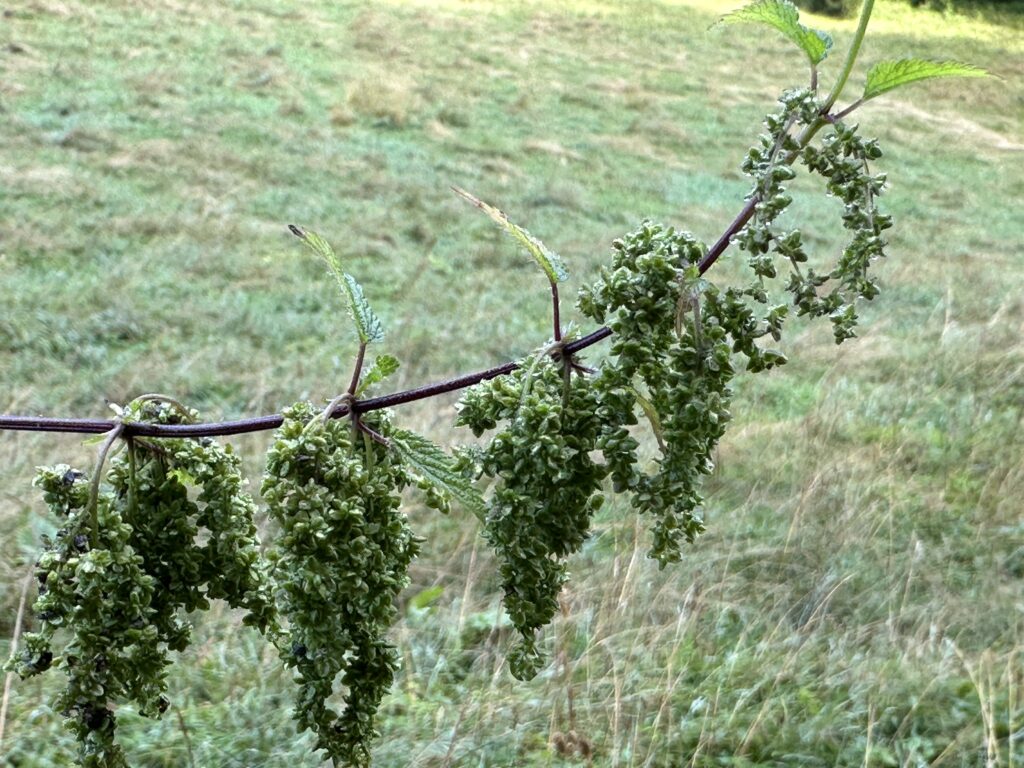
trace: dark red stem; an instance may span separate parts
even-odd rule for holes
[[[560,307],[558,287],[556,282],[550,282],[551,288],[553,308],[553,319],[554,341],[558,342],[562,340],[562,336],[560,320]]]
[[[355,395],[360,379],[364,362],[367,344],[364,340],[359,346],[356,360],[351,381],[347,391],[351,395]]]
[[[124,425],[123,436],[158,437],[194,437],[224,436],[277,429],[284,421],[279,413],[233,421],[192,424],[167,425],[128,423]],[[508,362],[499,366],[405,391],[359,401],[355,406],[357,412],[367,412],[408,403],[463,389],[483,381],[510,373],[519,367],[516,362]],[[106,420],[0,415],[0,430],[94,434],[107,433],[115,426],[115,422]],[[758,201],[756,197],[748,201],[734,220],[709,250],[697,267],[704,274],[728,247],[732,237],[751,219]],[[561,353],[570,355],[595,344],[611,335],[612,331],[605,326],[565,346]],[[554,323],[557,341],[561,340],[557,284],[552,284]],[[340,408],[333,415],[334,419],[349,413],[348,408]],[[357,382],[361,365],[357,365],[355,377]]]
[[[232,435],[276,429],[284,421],[279,413],[234,421],[193,424],[164,425],[135,423],[124,423],[123,436],[188,438]],[[405,391],[359,401],[355,406],[356,411],[362,413],[395,406],[459,390],[513,371],[520,366],[514,361],[499,366]],[[116,425],[113,421],[90,419],[70,419],[1,415],[0,430],[101,434],[109,432]],[[611,330],[605,327],[566,345],[565,352],[574,353],[595,344],[611,335]],[[336,418],[348,414],[348,408],[339,408],[332,416]]]
[[[709,250],[699,264],[698,267],[701,274],[705,273],[728,247],[732,238],[749,220],[753,215],[759,199],[755,196],[748,201],[734,220],[722,235]]]

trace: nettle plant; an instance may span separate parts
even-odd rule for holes
[[[402,508],[404,488],[417,486],[426,505],[446,513],[453,502],[477,515],[500,564],[505,608],[518,635],[508,653],[510,673],[527,680],[545,664],[538,635],[555,615],[569,557],[580,549],[607,491],[624,495],[652,527],[651,555],[663,566],[680,559],[683,546],[703,531],[701,485],[730,418],[731,381],[738,370],[761,373],[786,362],[776,348],[789,314],[829,318],[837,344],[855,335],[858,303],[879,293],[869,267],[883,255],[890,217],[877,210],[886,179],[873,168],[882,150],[846,119],[862,104],[894,88],[927,78],[986,74],[965,64],[908,59],[878,62],[868,71],[862,96],[836,109],[863,39],[873,0],[865,1],[856,35],[831,91],[821,93],[817,69],[833,47],[829,35],[800,25],[797,9],[786,0],[758,0],[721,21],[766,23],[798,46],[811,68],[808,86],[785,91],[741,167],[753,182],[741,213],[711,248],[687,232],[647,221],[612,244],[612,260],[578,296],[578,312],[605,327],[581,339],[562,327],[558,289],[568,272],[558,255],[498,210],[461,190],[455,192],[488,215],[532,256],[549,282],[553,312],[553,336],[522,362],[396,395],[366,399],[364,394],[398,369],[399,361],[384,353],[365,367],[367,351],[383,339],[383,325],[329,244],[312,232],[291,228],[325,263],[341,289],[358,341],[350,387],[325,407],[299,402],[280,415],[202,429],[195,412],[165,395],[145,395],[118,411],[91,476],[63,464],[40,470],[35,482],[61,526],[36,563],[38,628],[6,666],[27,677],[58,666],[68,681],[53,703],[78,738],[80,766],[105,768],[128,765],[115,737],[115,706],[127,703],[156,718],[168,708],[166,681],[172,652],[186,649],[192,632],[185,613],[204,610],[217,598],[245,612],[244,620],[273,644],[297,683],[294,717],[335,765],[369,765],[378,706],[393,682],[399,656],[387,637],[419,543]],[[801,169],[822,179],[825,193],[839,199],[848,242],[829,267],[811,269],[802,231],[778,223],[792,200],[785,188]],[[396,427],[383,407],[470,385],[459,406],[457,423],[487,440],[447,454],[424,437]],[[257,503],[246,493],[236,454],[207,436],[277,426],[267,458],[261,494],[277,533],[266,543],[256,538]],[[731,242],[746,254],[748,278],[740,285],[716,286],[705,274]],[[578,351],[610,335],[611,353],[596,371],[582,364]],[[657,459],[641,461],[635,425],[646,421],[658,445]],[[339,693],[345,706],[338,712],[329,703]]]

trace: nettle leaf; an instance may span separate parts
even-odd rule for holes
[[[369,370],[363,377],[356,393],[358,395],[362,393],[371,386],[382,381],[396,372],[400,366],[398,359],[391,355],[386,354],[377,356],[372,366]]]
[[[826,58],[833,44],[832,37],[823,31],[810,29],[799,23],[799,12],[795,5],[787,0],[759,0],[722,17],[719,23],[728,24],[745,22],[760,23],[773,27],[804,51],[812,65],[817,65]]]
[[[550,283],[554,284],[568,279],[568,273],[560,256],[549,249],[540,241],[524,229],[511,222],[502,211],[480,200],[468,192],[458,187],[452,187],[454,192],[484,212],[527,250],[544,272]]]
[[[384,335],[383,326],[365,298],[361,287],[353,276],[344,271],[340,260],[329,243],[317,234],[302,229],[294,225],[289,225],[289,230],[299,238],[325,262],[337,282],[348,302],[350,315],[360,341],[364,344],[382,340]]]
[[[887,60],[876,63],[868,72],[862,99],[867,100],[904,85],[927,79],[947,77],[986,77],[990,74],[983,69],[967,64],[950,60],[942,61],[912,58],[905,58],[897,60]]]
[[[485,502],[470,480],[455,470],[452,459],[439,447],[429,440],[415,433],[405,430],[395,430],[388,435],[390,443],[398,453],[401,459],[418,474],[462,504],[481,520],[485,513]]]
[[[381,341],[384,337],[383,326],[365,298],[361,286],[351,274],[344,273],[342,277],[350,305],[350,312],[359,337],[361,342],[365,343]]]

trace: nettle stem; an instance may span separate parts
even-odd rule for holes
[[[851,73],[859,52],[873,8],[874,0],[864,0],[857,29],[854,38],[848,51],[843,67],[833,88],[822,107],[822,114],[827,114],[842,92]]]
[[[230,421],[182,424],[156,424],[137,422],[125,424],[125,433],[139,437],[165,437],[188,438],[236,435],[276,429],[283,424],[283,416],[279,413]],[[520,367],[520,362],[511,361],[490,368],[406,390],[362,400],[352,406],[360,413],[389,408],[461,390],[490,379],[510,373]],[[0,430],[89,434],[105,434],[115,426],[111,420],[1,415]],[[562,350],[567,354],[573,354],[599,343],[613,334],[609,327],[602,327],[565,345]],[[342,417],[350,411],[350,405],[340,407],[344,397],[337,399],[335,408],[331,413],[332,418]]]
[[[560,305],[558,287],[555,281],[550,282],[553,308],[553,329],[554,341],[558,342],[562,340],[562,333],[560,321]]]
[[[836,121],[840,120],[848,115],[858,108],[864,103],[864,99],[858,99],[847,107],[835,114],[830,116],[831,121]]]
[[[358,387],[364,362],[367,345],[367,341],[361,341],[358,350],[351,381],[347,391],[348,394],[354,396]]]

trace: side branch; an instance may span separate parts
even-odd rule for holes
[[[232,421],[195,424],[160,425],[137,423],[124,423],[123,436],[188,438],[224,436],[272,430],[281,426],[283,419],[280,413]],[[508,362],[499,366],[405,391],[359,401],[355,406],[357,412],[367,412],[399,405],[463,389],[489,379],[510,373],[520,366],[515,362]],[[106,420],[0,415],[0,430],[92,434],[106,434],[117,425],[114,421]],[[759,199],[754,195],[698,264],[699,273],[704,274],[729,246],[732,238],[752,217]],[[610,328],[604,327],[564,346],[564,352],[570,355],[595,344],[611,335]],[[561,335],[557,286],[552,283],[552,298],[556,336]],[[797,140],[802,148],[826,121],[822,119],[818,123],[808,126]],[[338,409],[331,415],[335,418],[345,416],[350,411],[347,407]],[[793,151],[782,161],[789,164],[796,158]]]
[[[697,267],[702,275],[708,270],[728,247],[732,239],[754,214],[759,197],[755,195],[751,198],[726,230],[708,251]]]
[[[123,423],[123,436],[192,438],[201,437],[224,436],[277,429],[284,421],[279,413],[234,421],[193,424],[173,424],[163,425],[136,423]],[[463,389],[483,381],[510,373],[520,366],[514,361],[499,366],[405,391],[359,401],[356,407],[358,412],[368,412],[412,402]],[[114,421],[90,419],[70,419],[1,415],[0,430],[94,434],[108,433],[117,425]],[[600,342],[612,334],[609,328],[604,327],[565,346],[567,352],[574,353]],[[339,408],[332,416],[336,418],[348,414],[348,408]]]

